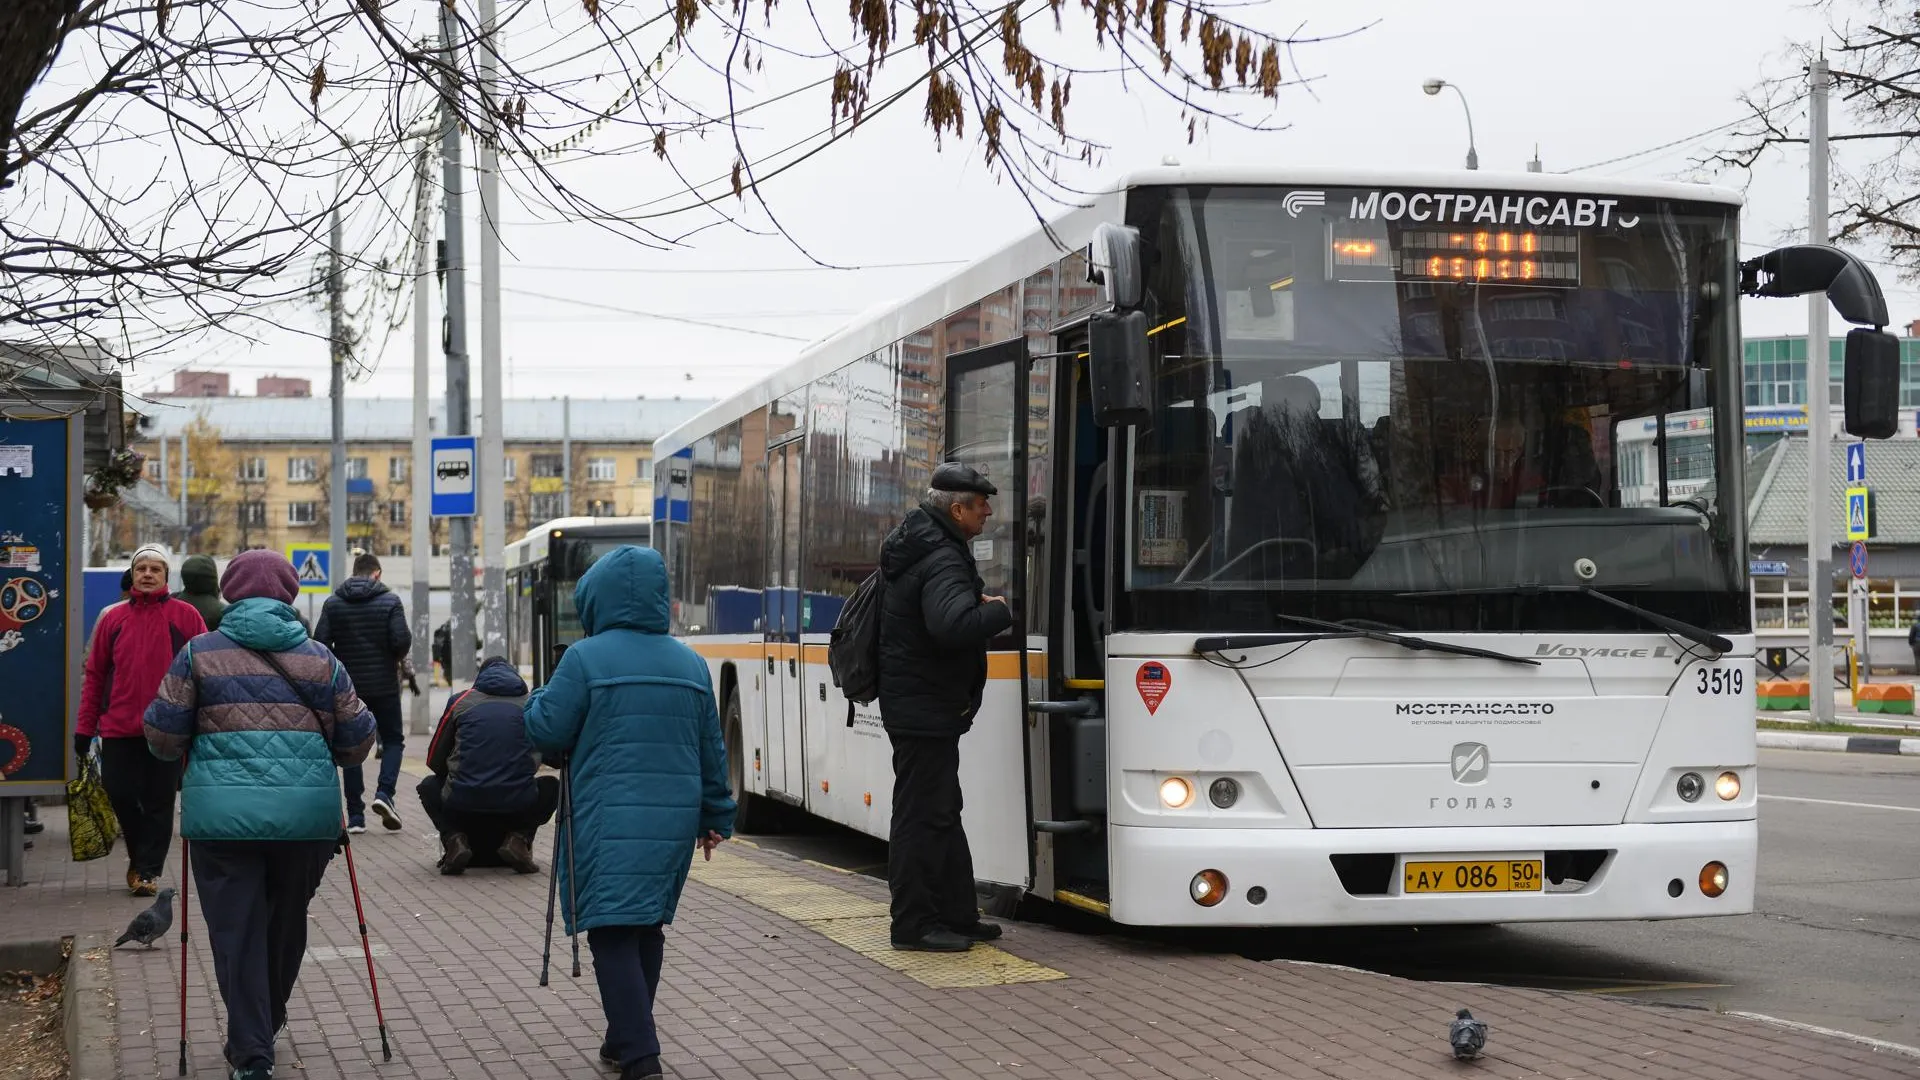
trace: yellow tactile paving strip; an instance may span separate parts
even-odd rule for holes
[[[1058,980],[1069,977],[1063,972],[1018,957],[991,946],[977,945],[966,953],[952,954],[897,952],[890,947],[888,905],[836,887],[807,879],[716,849],[712,861],[694,859],[691,880],[738,897],[754,905],[798,923],[876,963],[907,976],[931,988],[963,988]]]
[[[1066,973],[1018,957],[986,944],[960,954],[897,952],[890,947],[888,905],[839,888],[814,881],[717,849],[711,862],[694,858],[690,880],[721,890],[806,927],[872,961],[933,988],[980,987],[1067,979]],[[402,772],[417,776],[429,775],[423,763],[406,762]],[[826,869],[840,869],[815,863]]]

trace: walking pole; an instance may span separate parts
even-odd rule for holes
[[[558,865],[549,865],[549,897],[547,906],[545,940],[539,981],[539,985],[544,987],[549,985],[549,974],[552,931],[556,905],[558,878]],[[559,842],[556,837],[556,851]],[[561,782],[564,786],[564,774]]]
[[[183,836],[181,840],[182,846],[182,858],[180,928],[181,955],[179,1008],[180,1016],[179,1051],[178,1069],[180,1077],[187,1075],[187,979],[189,926],[190,846],[190,841]]]
[[[565,819],[569,903],[568,912],[572,950],[572,977],[579,978],[581,974],[579,951],[578,919],[574,854],[574,814],[572,800],[569,760],[562,768],[561,783],[561,793]]]
[[[380,1036],[384,1061],[391,1061],[392,1056],[380,1001],[366,921],[357,882],[357,874],[351,848],[350,834],[346,830],[347,822],[343,814],[341,837],[346,858],[357,919],[369,978],[371,994]]]

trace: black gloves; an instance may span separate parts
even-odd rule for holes
[[[75,733],[73,740],[74,753],[77,761],[86,757],[90,745],[94,737],[89,735]]]

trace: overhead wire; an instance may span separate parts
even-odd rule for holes
[[[1636,159],[1667,150],[1679,147],[1739,126],[1754,118],[1747,115],[1683,137],[1629,153],[1568,169],[1555,171],[1562,173],[1577,173]],[[1805,100],[1808,95],[1803,92],[1781,103],[1778,108],[1786,108]]]

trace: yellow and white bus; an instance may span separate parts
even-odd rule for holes
[[[1019,622],[992,646],[985,705],[962,745],[965,821],[981,886],[1004,903],[1028,893],[1142,925],[1303,925],[1674,918],[1750,912],[1756,860],[1753,646],[1746,581],[1739,296],[1826,292],[1851,321],[1886,326],[1885,304],[1865,266],[1830,248],[1795,248],[1740,262],[1737,194],[1713,188],[1536,174],[1355,172],[1274,168],[1149,170],[906,301],[878,308],[659,440],[653,539],[671,568],[675,629],[710,661],[746,821],[774,800],[885,839],[893,777],[878,709],[847,710],[825,662],[831,625],[940,460],[966,460],[1002,489],[989,530],[972,543],[988,592],[1009,596]],[[1704,418],[1683,470],[1663,456],[1626,501],[1613,453],[1622,433],[1682,412]],[[1862,328],[1849,340],[1849,378],[1885,379],[1888,334]],[[1877,406],[1862,394],[1859,432],[1877,432]]]

